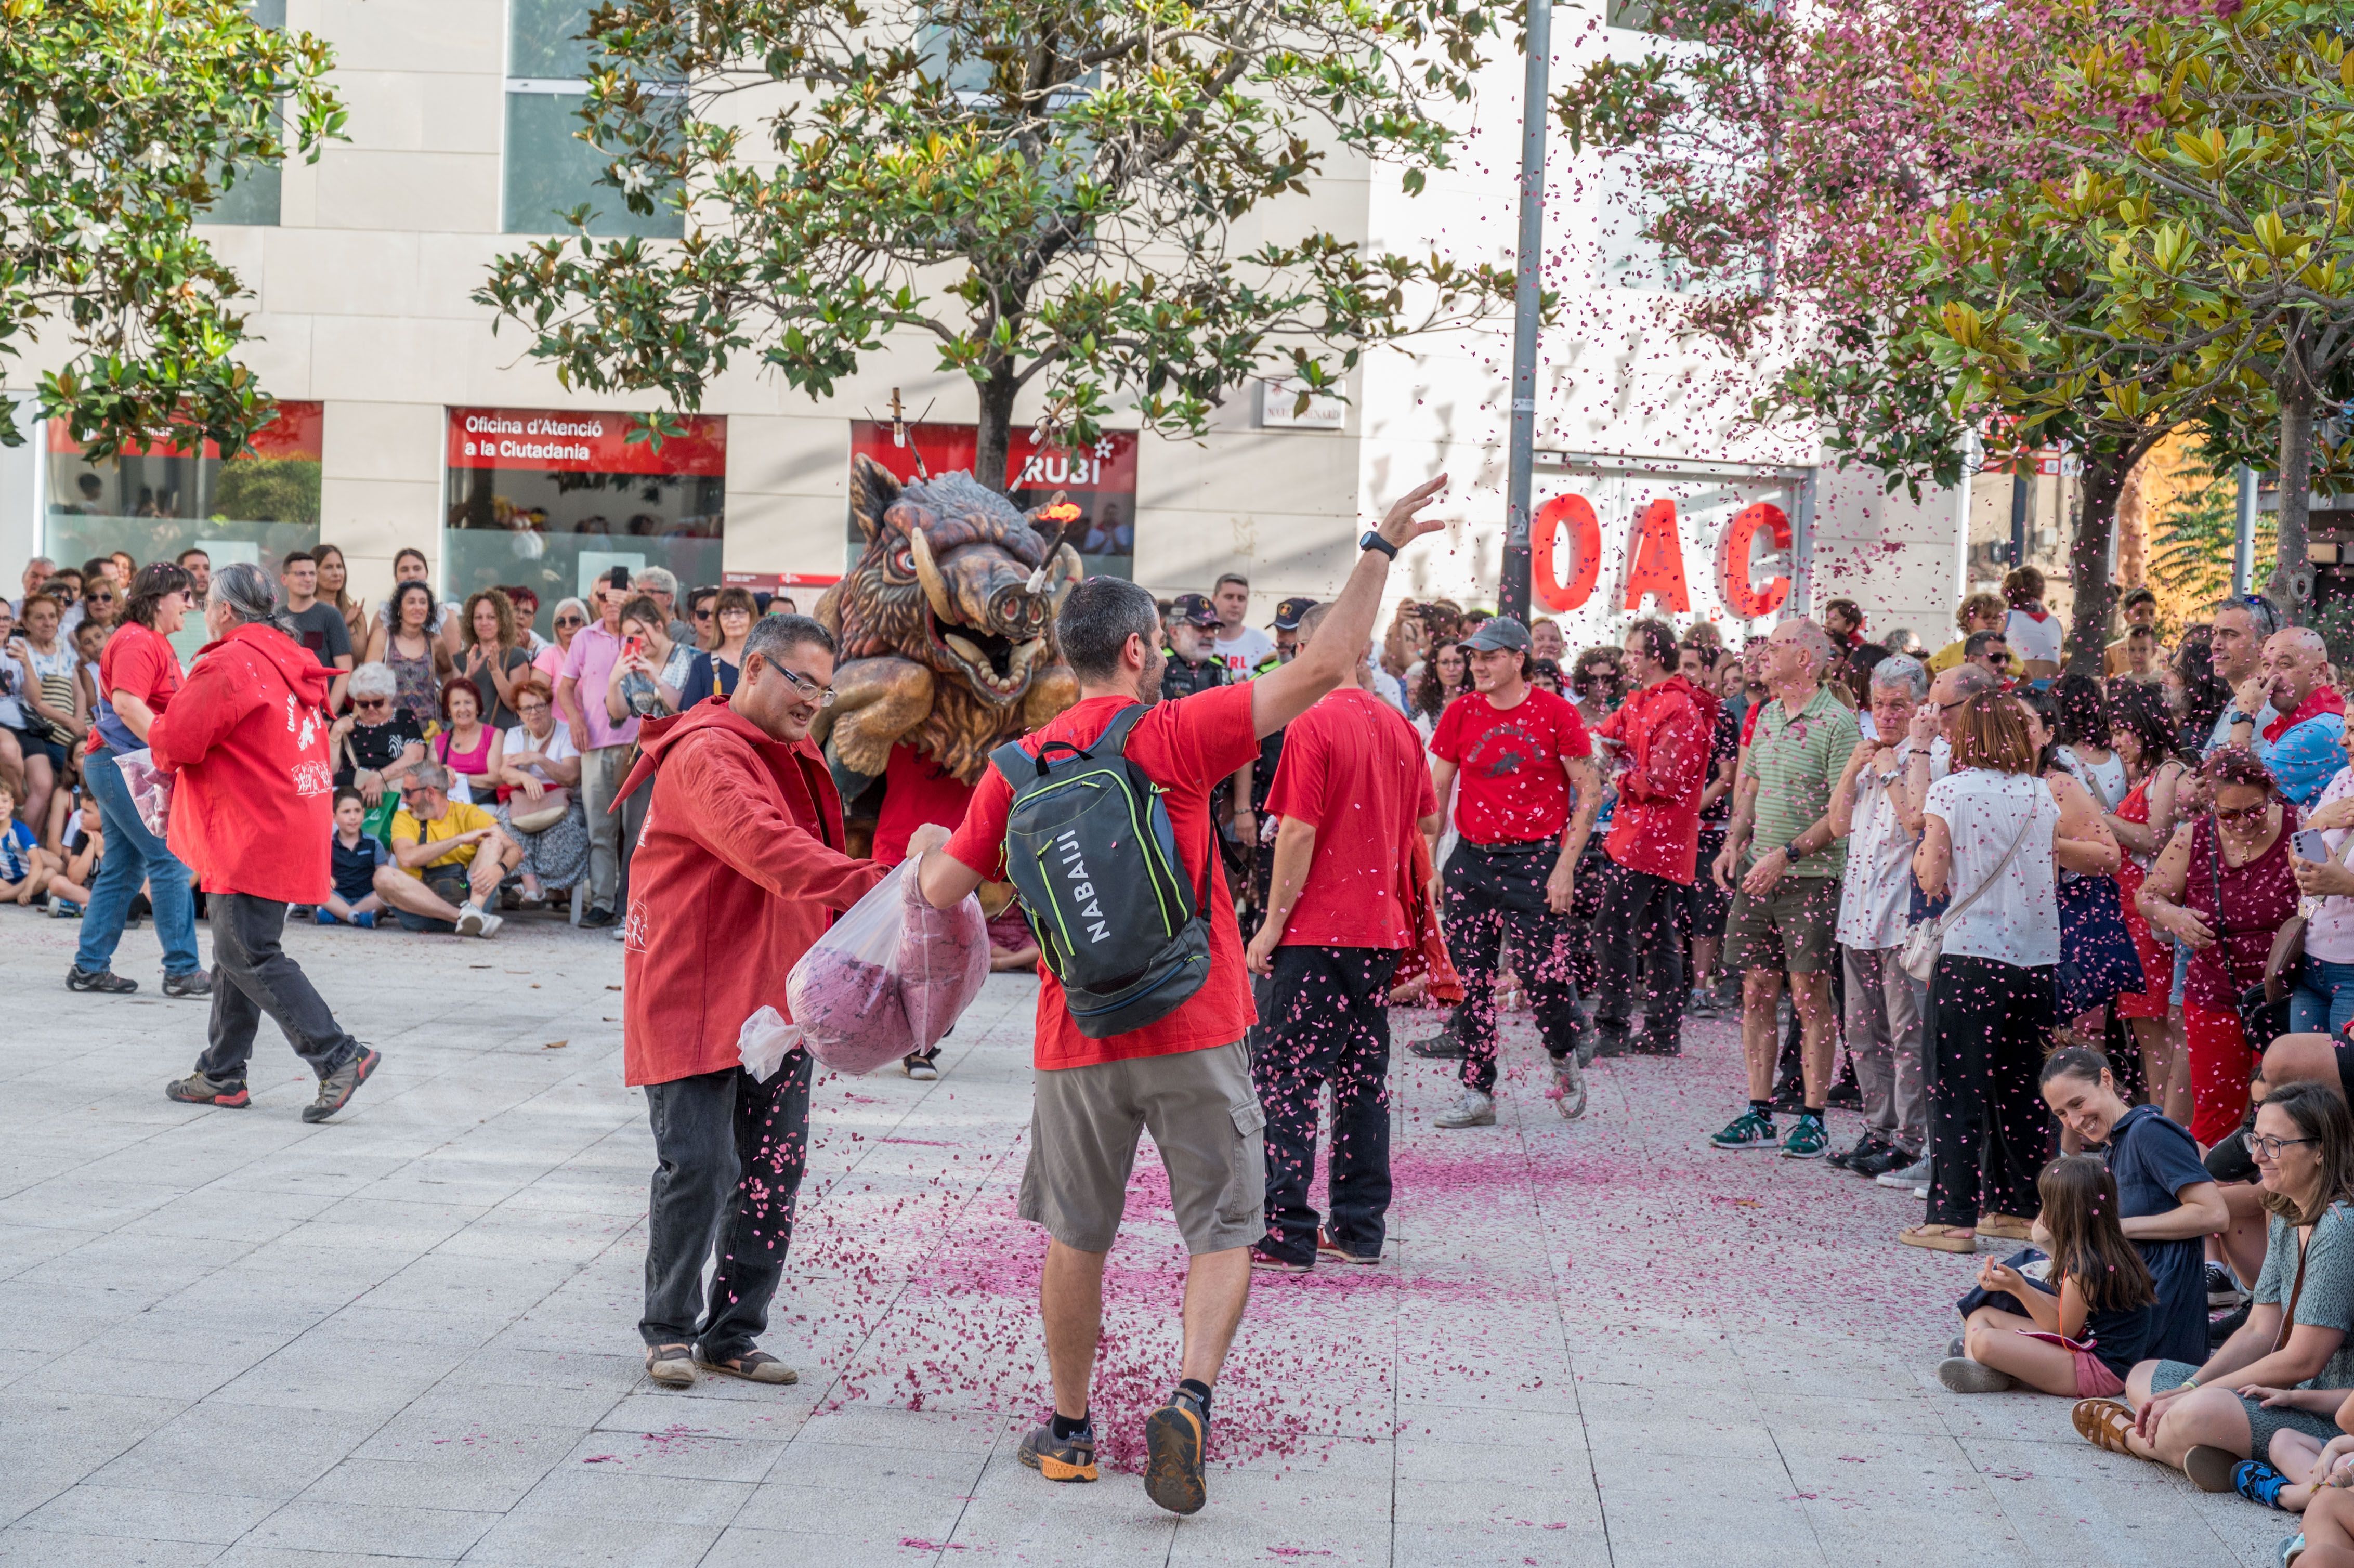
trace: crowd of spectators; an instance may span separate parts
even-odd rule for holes
[[[275,565],[283,630],[331,673],[325,702],[334,813],[333,891],[294,913],[319,923],[493,935],[508,912],[566,906],[579,889],[585,926],[615,927],[635,819],[603,820],[639,722],[733,691],[745,643],[769,599],[738,587],[696,588],[678,616],[679,583],[663,567],[607,573],[587,598],[558,600],[541,636],[538,597],[525,587],[483,588],[453,606],[436,596],[423,554],[401,550],[391,591],[372,608],[353,597],[345,552],[324,545],[290,552]],[[0,600],[0,902],[90,924],[73,971],[84,990],[135,989],[110,968],[121,929],[155,920],[168,994],[204,995],[207,980],[196,961],[195,923],[207,916],[205,895],[124,797],[111,812],[117,758],[136,752],[206,649],[211,555],[197,546],[143,567],[122,552],[69,567],[38,556],[24,568],[19,598]],[[585,675],[594,694],[573,698]]]

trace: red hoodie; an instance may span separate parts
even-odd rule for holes
[[[731,710],[726,698],[715,696],[677,715],[642,724],[640,759],[615,799],[626,799],[651,773],[653,787],[631,867],[625,948],[624,1081],[633,1086],[667,1082],[738,1065],[740,1026],[765,1002],[790,1019],[784,982],[793,966],[833,920],[885,877],[890,867],[845,856],[843,806],[822,753],[812,742],[779,742]]]
[[[1638,691],[1597,727],[1598,735],[1619,743],[1628,768],[1617,776],[1618,800],[1605,847],[1609,857],[1620,865],[1689,885],[1695,876],[1700,799],[1707,780],[1717,699],[1679,674]]]
[[[316,655],[274,627],[249,622],[201,650],[181,689],[150,728],[149,744],[160,769],[175,772],[167,837],[171,851],[196,872],[207,894],[239,894],[292,904],[318,902],[330,891],[333,772],[329,760],[330,723],[323,705],[336,672],[320,666]]]

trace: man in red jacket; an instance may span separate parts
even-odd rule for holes
[[[652,792],[631,868],[625,930],[624,1081],[644,1086],[659,1164],[652,1180],[642,1336],[650,1375],[664,1386],[692,1385],[696,1368],[763,1383],[793,1383],[798,1373],[755,1345],[781,1274],[806,1159],[811,1067],[808,1053],[796,1047],[764,1082],[742,1066],[738,1040],[746,1019],[767,1004],[790,1020],[785,980],[826,927],[882,879],[889,868],[845,855],[842,803],[809,727],[832,697],[835,641],[818,621],[799,616],[769,616],[758,623],[744,646],[736,691],[641,727],[641,758],[616,799],[627,799],[652,775]],[[716,1267],[705,1296],[703,1270],[716,1251]]]
[[[236,1108],[250,1104],[245,1075],[260,1019],[267,1013],[321,1078],[317,1098],[301,1113],[304,1122],[322,1122],[342,1109],[383,1058],[344,1031],[297,963],[280,948],[288,905],[320,902],[331,888],[332,775],[323,699],[335,674],[293,638],[272,577],[255,564],[236,562],[214,576],[204,617],[210,639],[168,710],[155,717],[147,736],[156,765],[175,777],[167,838],[172,853],[196,871],[207,897],[214,949],[209,1043],[192,1075],[165,1086],[167,1097],[178,1102]]]
[[[1595,925],[1603,937],[1596,1015],[1597,1055],[1679,1054],[1684,999],[1682,938],[1676,920],[1696,870],[1700,800],[1707,780],[1717,700],[1678,674],[1679,652],[1673,630],[1656,619],[1630,625],[1625,640],[1628,673],[1635,692],[1596,731],[1617,756],[1618,800],[1604,851],[1619,870],[1606,886]],[[1643,1038],[1638,1047],[1630,1043],[1629,1016],[1636,956],[1644,955],[1647,986]]]

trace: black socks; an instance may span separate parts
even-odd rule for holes
[[[1076,1418],[1066,1417],[1057,1412],[1051,1415],[1051,1425],[1053,1435],[1057,1441],[1066,1441],[1078,1436],[1091,1436],[1090,1414],[1085,1414]]]
[[[1752,1111],[1770,1120],[1773,1107],[1770,1099],[1753,1099],[1749,1102]]]
[[[1176,1392],[1192,1394],[1200,1404],[1205,1418],[1209,1412],[1213,1392],[1208,1384],[1193,1379],[1182,1379],[1178,1384]]]

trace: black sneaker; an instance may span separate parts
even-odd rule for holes
[[[110,994],[129,994],[138,991],[138,982],[108,970],[86,971],[77,967],[70,967],[65,981],[71,991]]]
[[[1144,1423],[1148,1457],[1144,1485],[1148,1499],[1167,1510],[1183,1516],[1199,1511],[1207,1501],[1204,1458],[1208,1422],[1207,1409],[1189,1392],[1182,1389],[1172,1393],[1167,1404],[1149,1414]]]
[[[1596,1043],[1594,1059],[1617,1059],[1635,1054],[1633,1031],[1628,1021],[1597,1018],[1593,1021],[1593,1033]]]
[[[192,970],[184,974],[164,976],[162,985],[163,993],[167,997],[179,998],[207,998],[211,994],[212,983],[209,972],[202,970]]]
[[[1056,1438],[1051,1425],[1042,1425],[1026,1434],[1017,1449],[1020,1463],[1039,1471],[1044,1479],[1058,1482],[1091,1482],[1098,1479],[1095,1438],[1091,1429],[1084,1429],[1068,1438]]]
[[[1827,1163],[1839,1169],[1851,1169],[1854,1161],[1870,1158],[1886,1150],[1888,1146],[1876,1132],[1868,1132],[1848,1150],[1827,1157]]]
[[[2208,1304],[2211,1310],[2235,1308],[2249,1298],[2247,1293],[2240,1288],[2235,1277],[2229,1269],[2218,1263],[2210,1260],[2204,1268]]]
[[[1450,1022],[1437,1033],[1423,1040],[1409,1043],[1405,1048],[1410,1054],[1419,1058],[1430,1060],[1461,1060],[1469,1054],[1465,1045]]]
[[[1852,1173],[1866,1179],[1874,1180],[1890,1171],[1911,1166],[1918,1159],[1917,1155],[1884,1145],[1881,1150],[1868,1156],[1850,1160],[1846,1168]]]
[[[2218,1349],[2247,1322],[2250,1315],[2250,1305],[2243,1304],[2226,1316],[2211,1320],[2208,1329],[2208,1340],[2211,1351]]]
[[[1846,1080],[1834,1085],[1826,1097],[1826,1107],[1852,1109],[1861,1109],[1863,1103],[1862,1093],[1859,1085],[1852,1080]]]
[[[598,929],[608,928],[617,924],[617,917],[613,910],[592,906],[583,914],[580,923],[581,929]]]
[[[302,1111],[302,1120],[310,1123],[323,1122],[343,1109],[356,1090],[373,1073],[381,1063],[381,1052],[363,1047],[360,1054],[322,1078],[317,1099]]]

